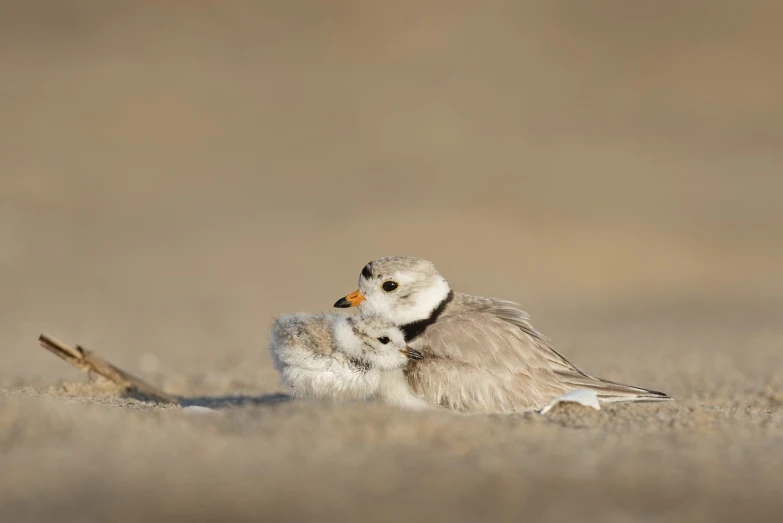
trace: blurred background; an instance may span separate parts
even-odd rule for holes
[[[551,329],[555,312],[654,306],[682,312],[723,303],[734,315],[755,315],[783,297],[783,174],[783,84],[780,2],[634,2],[602,0],[595,2],[88,2],[3,2],[0,14],[0,270],[0,340],[4,351],[2,379],[29,372],[41,355],[29,350],[40,330],[88,345],[118,349],[132,367],[140,350],[156,353],[170,369],[268,365],[265,336],[272,316],[282,312],[327,310],[336,299],[354,289],[362,265],[376,257],[399,254],[431,259],[458,290],[517,300]],[[40,371],[60,363],[42,357]]]
[[[628,515],[678,514],[683,521],[734,521],[749,514],[779,518],[783,369],[783,2],[659,0],[441,1],[0,1],[0,389],[0,507],[36,509],[42,521],[77,513],[100,492],[105,517],[189,513],[193,521],[229,515],[283,514],[337,512],[345,522],[359,499],[387,507],[374,521],[399,521],[405,511],[449,507],[455,520],[477,520],[493,502],[497,517],[582,516],[593,506],[601,521],[627,521]],[[223,422],[185,423],[169,410],[158,416],[115,408],[78,410],[63,401],[12,403],[7,397],[39,390],[104,402],[79,374],[36,346],[41,332],[84,346],[178,395],[250,398],[282,391],[267,351],[267,333],[274,314],[323,311],[355,287],[361,268],[373,258],[397,254],[431,259],[457,290],[518,301],[560,350],[589,373],[671,393],[677,403],[603,411],[593,417],[535,422],[495,418],[417,417],[376,407],[321,407],[303,402],[231,415]],[[619,505],[620,515],[612,520],[605,507]]]
[[[720,302],[738,311],[782,300],[783,88],[781,5],[776,2],[600,2],[525,2],[3,2],[0,14],[0,115],[0,340],[4,350],[3,378],[19,373],[40,330],[95,346],[154,351],[170,364],[235,365],[240,359],[266,365],[265,336],[274,313],[323,310],[355,287],[361,266],[375,257],[400,254],[432,259],[456,289],[518,301],[535,315],[558,309],[657,304],[693,307]]]

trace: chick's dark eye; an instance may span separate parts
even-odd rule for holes
[[[386,292],[391,292],[397,289],[398,287],[398,283],[394,281],[387,281],[382,284],[382,289]]]
[[[383,337],[378,338],[378,339],[379,342],[385,345],[389,343],[391,339],[385,336]]]

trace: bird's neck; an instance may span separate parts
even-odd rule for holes
[[[442,314],[448,305],[454,298],[454,292],[450,290],[445,298],[434,308],[426,318],[409,323],[400,327],[404,334],[406,342],[409,342],[422,335],[430,325],[432,325]]]

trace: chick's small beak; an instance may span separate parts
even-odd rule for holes
[[[358,290],[342,298],[335,303],[333,307],[340,308],[347,308],[357,306],[362,303],[366,298]]]
[[[420,360],[424,357],[422,353],[417,350],[407,346],[403,349],[400,349],[400,352],[404,354],[408,359],[416,360]]]

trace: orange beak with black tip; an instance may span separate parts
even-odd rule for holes
[[[347,308],[357,306],[362,303],[366,298],[361,294],[359,290],[356,291],[342,298],[335,303],[333,307],[340,308]]]

